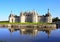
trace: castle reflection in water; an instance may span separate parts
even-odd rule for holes
[[[48,36],[49,37],[52,30],[55,30],[57,28],[18,28],[12,27],[14,28],[9,28],[10,33],[12,33],[16,31],[19,31],[21,35],[28,35],[35,36],[39,33],[37,32],[41,32],[41,31],[46,33]]]

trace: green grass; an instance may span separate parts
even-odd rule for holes
[[[36,23],[28,22],[22,23],[18,22],[14,23],[10,23],[7,21],[4,22],[3,20],[1,23],[0,21],[0,24],[37,24],[35,25],[42,24],[49,24],[51,23],[41,22]]]

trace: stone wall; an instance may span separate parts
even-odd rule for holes
[[[18,21],[23,22],[43,22],[52,23],[52,16],[48,14],[47,13],[47,17],[46,15],[41,16],[37,15],[39,14],[34,11],[30,12],[22,12],[21,11],[20,16],[14,17],[16,16],[12,15],[9,17],[9,22],[20,22]],[[17,19],[17,17],[18,17],[18,18]]]
[[[24,28],[22,27],[26,28],[24,27],[31,28],[56,28],[56,24],[48,24],[50,25],[46,24],[41,24],[37,25],[33,24],[34,25],[30,24],[0,24],[0,27],[11,27],[20,28]]]

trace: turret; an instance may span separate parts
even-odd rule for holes
[[[46,15],[45,14],[46,18],[46,22],[51,23],[52,23],[52,17],[50,13],[49,8],[48,11]]]
[[[33,21],[31,21],[37,23],[38,21],[38,15],[34,10],[33,13]]]
[[[20,15],[20,21],[21,23],[25,23],[25,16],[23,12],[21,12]]]
[[[9,16],[9,21],[10,23],[14,23],[15,21],[15,17],[13,16],[16,16],[12,14],[12,10]]]

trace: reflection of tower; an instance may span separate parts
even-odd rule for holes
[[[25,29],[20,29],[20,34],[22,34],[23,35],[25,31]]]
[[[11,33],[15,31],[13,28],[9,28],[9,30]]]
[[[20,29],[20,33],[23,35],[30,35],[35,36],[37,34],[38,30],[37,29],[25,28],[24,29]]]
[[[11,28],[9,28],[10,34],[12,37],[12,32],[15,30]]]
[[[36,35],[38,32],[38,30],[36,29],[33,30],[33,35]]]
[[[47,34],[49,39],[51,31],[52,30],[47,30],[45,31]]]
[[[19,30],[14,28],[9,28],[10,33],[11,37],[13,32]]]

